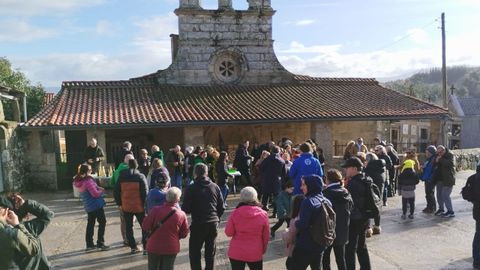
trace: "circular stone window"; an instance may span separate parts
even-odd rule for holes
[[[243,76],[243,60],[240,54],[234,52],[228,51],[219,53],[214,55],[211,60],[209,70],[212,77],[215,81],[223,83],[235,83],[239,81]]]

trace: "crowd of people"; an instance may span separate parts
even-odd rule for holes
[[[274,239],[278,230],[286,223],[286,228],[282,235],[285,245],[286,269],[331,269],[330,255],[333,249],[337,269],[355,270],[357,261],[362,269],[372,269],[366,239],[381,232],[381,208],[388,206],[387,199],[397,193],[402,196],[401,219],[415,219],[415,190],[420,181],[424,181],[427,206],[422,212],[452,219],[455,215],[450,197],[455,180],[453,156],[444,146],[428,146],[425,152],[426,161],[421,164],[415,150],[408,150],[402,159],[392,145],[375,138],[373,147],[369,149],[360,138],[347,144],[343,164],[344,173],[326,164],[322,149],[312,139],[295,146],[287,137],[277,143],[270,141],[264,144],[254,144],[251,148],[248,140],[239,145],[231,165],[228,153],[209,146],[205,148],[189,146],[184,150],[178,145],[169,150],[166,156],[155,144],[149,153],[146,149],[141,149],[136,159],[130,142],[125,142],[116,157],[117,165],[109,183],[120,214],[120,229],[125,246],[129,247],[132,254],[142,252],[148,256],[148,269],[174,269],[175,259],[180,250],[180,239],[189,237],[189,258],[191,270],[202,269],[201,249],[204,249],[205,269],[214,269],[219,222],[228,206],[229,184],[241,185],[240,202],[228,217],[224,233],[231,238],[228,253],[232,269],[263,269],[263,258],[270,239]],[[92,176],[98,169],[103,159],[103,151],[92,138],[87,149],[84,164],[80,165],[73,183],[80,193],[88,218],[85,236],[87,252],[110,249],[105,243],[105,189],[99,186]],[[39,235],[54,214],[44,209],[48,216],[41,230],[28,230],[17,219],[14,210],[36,202],[26,203],[17,195],[12,200],[0,199],[0,232],[15,233],[18,240],[12,253],[21,252],[25,258],[44,258],[39,251]],[[477,231],[473,243],[474,266],[478,267],[480,260],[479,212],[480,202],[474,199],[474,216],[477,221]],[[136,218],[142,229],[142,241],[136,242],[133,227]],[[230,184],[231,168],[237,169],[240,174]],[[95,222],[99,223],[96,244],[93,239]],[[277,222],[270,228],[269,218],[276,218]],[[42,219],[42,215],[37,215],[33,207],[29,212]],[[191,222],[186,218],[191,215]]]

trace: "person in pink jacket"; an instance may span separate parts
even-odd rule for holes
[[[229,217],[225,230],[225,234],[229,237],[232,237],[228,252],[228,256],[231,262],[232,270],[243,270],[247,264],[250,270],[259,270],[263,269],[263,255],[266,252],[270,235],[268,213],[262,209],[257,197],[258,197],[256,190],[252,187],[247,187],[241,190],[239,204]]]
[[[142,229],[150,233],[150,237],[147,241],[146,248],[148,252],[148,270],[173,270],[177,254],[180,252],[180,239],[184,238],[188,235],[189,231],[188,223],[186,213],[179,209],[177,205],[180,200],[181,192],[180,188],[172,187],[166,192],[166,202],[162,205],[153,207],[142,223]]]
[[[106,246],[104,238],[106,223],[106,219],[104,211],[105,201],[103,198],[104,193],[104,189],[98,186],[95,181],[90,175],[92,170],[90,164],[83,164],[79,166],[78,172],[74,180],[74,186],[79,191],[86,211],[88,215],[88,219],[86,231],[86,251],[92,251],[98,248],[104,251],[109,249],[109,246]],[[97,238],[97,245],[94,244],[93,240],[95,221],[99,223]]]

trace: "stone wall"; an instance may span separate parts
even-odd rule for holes
[[[457,171],[464,170],[476,170],[476,167],[480,159],[480,148],[474,148],[472,149],[464,149],[452,150],[450,151],[454,154],[455,160],[455,164]]]
[[[17,123],[13,123],[2,125],[2,132],[5,139],[5,144],[2,143],[1,162],[1,172],[3,179],[3,190],[0,187],[0,191],[21,191],[25,189],[27,185],[26,180],[29,174],[27,159],[25,155],[25,148],[26,146],[24,140],[26,134],[16,127]]]
[[[34,131],[22,132],[26,135],[23,137],[25,154],[28,159],[27,167],[28,173],[25,178],[25,188],[30,189],[28,190],[39,188],[39,189],[56,190],[57,188],[57,163],[55,151],[56,144],[55,131],[44,131],[32,130]]]

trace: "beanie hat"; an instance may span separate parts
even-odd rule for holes
[[[13,204],[12,203],[7,197],[2,195],[1,197],[0,195],[0,207],[7,208],[13,210],[14,208]]]
[[[436,147],[433,145],[431,145],[427,147],[426,151],[430,152],[432,155],[435,155],[437,151]]]

